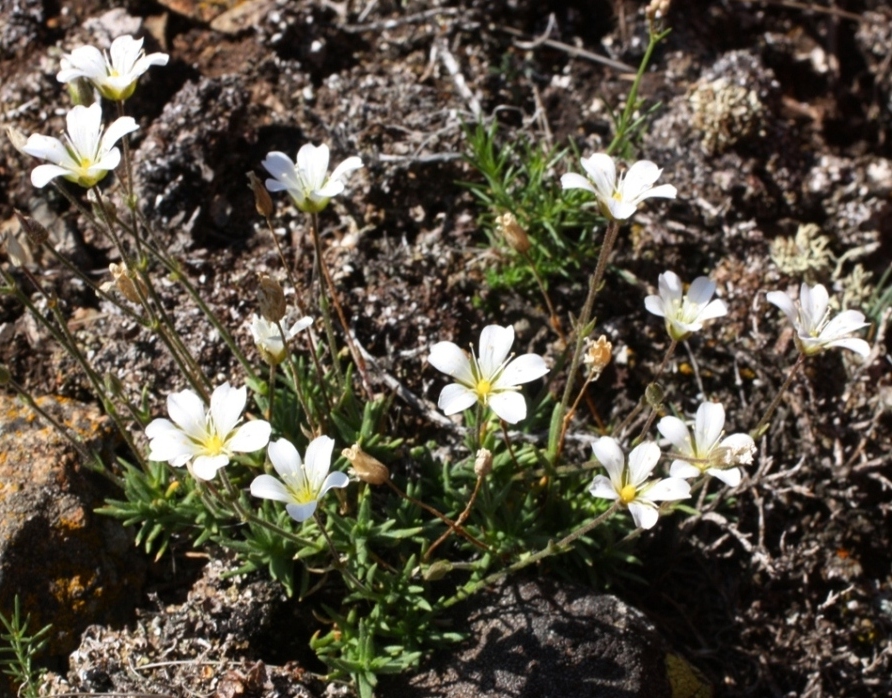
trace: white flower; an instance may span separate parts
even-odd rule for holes
[[[34,134],[29,137],[23,149],[27,154],[47,160],[53,164],[40,165],[31,172],[31,180],[34,187],[42,188],[56,177],[61,176],[86,188],[92,187],[104,178],[107,172],[116,168],[120,160],[120,150],[113,145],[126,134],[139,128],[132,117],[120,117],[103,132],[101,106],[96,103],[88,107],[77,105],[66,116],[67,132],[64,136],[64,142],[52,137]]]
[[[581,158],[581,164],[588,174],[588,178],[576,173],[565,173],[561,179],[563,189],[584,189],[596,195],[602,212],[607,217],[613,220],[621,220],[629,218],[636,210],[639,203],[645,199],[653,197],[676,198],[677,189],[671,185],[652,186],[659,177],[662,171],[655,163],[645,160],[638,161],[631,166],[623,177],[618,177],[615,163],[612,157],[604,153],[595,153],[589,159]]]
[[[448,415],[454,414],[470,407],[477,402],[489,407],[502,419],[513,424],[525,418],[527,410],[524,398],[518,391],[518,386],[541,377],[549,370],[541,356],[533,354],[527,354],[511,359],[509,354],[514,338],[514,328],[491,325],[483,329],[479,343],[479,356],[469,355],[452,342],[439,342],[432,347],[428,359],[429,363],[438,370],[454,377],[458,381],[443,388],[437,405]]]
[[[281,480],[266,474],[258,475],[252,483],[250,489],[252,495],[286,503],[286,511],[295,521],[302,522],[313,515],[319,501],[329,489],[347,487],[349,479],[345,473],[336,471],[329,474],[334,440],[326,436],[319,436],[309,443],[306,453],[306,463],[302,462],[299,454],[291,442],[281,438],[268,446],[268,457]]]
[[[283,361],[286,355],[286,345],[278,326],[262,317],[254,313],[250,328],[255,344],[264,360],[271,365],[277,365]],[[295,322],[291,329],[287,331],[287,339],[292,339],[301,331],[311,326],[314,320],[307,315]]]
[[[297,152],[297,165],[285,154],[277,151],[270,152],[261,165],[273,176],[264,183],[270,192],[287,191],[291,196],[299,210],[311,213],[318,213],[326,207],[330,199],[344,191],[344,181],[349,173],[363,166],[361,159],[355,156],[349,157],[337,166],[330,176],[327,176],[329,160],[329,148],[324,144],[318,147],[311,144],[306,144]]]
[[[681,280],[675,273],[668,271],[658,277],[659,295],[650,295],[645,298],[645,306],[649,312],[665,318],[666,328],[671,338],[678,341],[686,339],[694,332],[702,329],[704,321],[727,315],[727,308],[723,301],[718,299],[710,301],[716,289],[716,284],[705,277],[697,277],[690,286],[688,292],[684,294]]]
[[[801,283],[798,308],[791,297],[784,292],[777,291],[766,293],[767,300],[782,310],[793,325],[796,332],[795,340],[798,348],[805,355],[818,354],[827,347],[842,347],[855,352],[866,358],[870,352],[870,345],[865,340],[846,336],[867,325],[864,314],[855,310],[845,310],[831,320],[829,312],[829,297],[826,288],[820,284],[810,288],[806,283]]]
[[[260,450],[268,443],[271,431],[270,423],[260,420],[250,421],[238,427],[247,397],[246,387],[235,389],[227,381],[213,391],[209,411],[199,396],[190,390],[169,394],[167,402],[170,420],[163,418],[154,419],[145,429],[150,441],[149,459],[155,461],[168,461],[172,466],[180,467],[192,460],[192,471],[198,479],[211,480],[218,470],[228,464],[233,453],[240,452],[246,453]]]
[[[642,443],[630,452],[627,467],[623,453],[617,441],[610,437],[601,437],[593,446],[594,455],[607,471],[609,476],[597,475],[588,490],[595,497],[617,500],[629,509],[636,526],[646,529],[654,527],[659,515],[659,506],[654,502],[686,499],[690,494],[690,486],[686,480],[674,476],[661,480],[648,480],[660,458],[660,449],[654,442]]]
[[[738,485],[741,479],[741,472],[737,465],[751,465],[756,448],[753,440],[748,434],[738,433],[722,439],[726,412],[720,403],[703,402],[696,412],[693,437],[685,423],[675,416],[663,417],[657,425],[658,431],[674,445],[676,458],[670,466],[670,476],[684,478],[695,478],[704,473],[712,475],[731,487]]]
[[[104,54],[98,49],[92,46],[81,46],[62,58],[62,68],[57,75],[58,82],[67,83],[80,78],[84,78],[91,82],[100,92],[103,97],[112,101],[124,101],[133,94],[139,77],[153,65],[166,65],[170,56],[161,52],[145,55],[143,48],[143,40],[126,35],[114,40],[108,53]]]

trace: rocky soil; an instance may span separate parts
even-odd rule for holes
[[[741,487],[721,503],[704,500],[701,513],[638,539],[636,576],[609,589],[645,615],[671,649],[722,696],[882,697],[892,694],[892,392],[888,301],[872,290],[892,266],[892,11],[885,0],[675,1],[666,22],[674,31],[657,52],[641,90],[650,103],[661,101],[639,145],[639,156],[657,161],[680,198],[646,207],[622,235],[595,314],[623,359],[609,368],[594,398],[603,417],[619,420],[631,410],[666,346],[662,325],[645,315],[642,300],[669,268],[688,280],[709,272],[731,310],[724,323],[677,355],[665,388],[692,412],[698,390],[733,406],[728,431],[750,429],[784,379],[796,349],[764,292],[820,281],[871,315],[872,356],[864,363],[836,351],[813,359],[793,385],[759,447],[759,457]],[[245,177],[271,149],[294,153],[303,142],[328,142],[336,159],[359,153],[365,164],[323,220],[329,264],[345,294],[357,340],[376,360],[375,385],[386,391],[385,372],[430,401],[442,383],[424,363],[427,348],[439,338],[468,343],[487,322],[512,322],[524,344],[546,353],[537,291],[491,290],[483,280],[511,251],[487,246],[476,202],[458,182],[475,176],[464,161],[464,124],[497,119],[505,142],[523,136],[591,154],[611,139],[610,109],[620,105],[646,44],[641,5],[628,0],[570,0],[553,9],[531,0],[330,1],[6,0],[0,7],[0,122],[28,134],[61,132],[68,96],[54,78],[62,52],[131,32],[172,56],[168,67],[151,69],[127,107],[139,123],[134,153],[144,211],[209,303],[252,353],[248,326],[257,274],[279,269],[277,252],[257,217]],[[178,696],[197,690],[218,696],[305,695],[296,687],[316,671],[303,630],[285,641],[285,623],[312,625],[288,612],[275,625],[278,591],[253,578],[211,588],[192,551],[182,545],[160,563],[140,559],[122,579],[134,590],[125,625],[118,597],[104,610],[78,591],[91,616],[75,620],[77,633],[93,621],[66,673],[65,656],[77,647],[76,633],[55,645],[56,692],[124,690]],[[134,397],[146,388],[151,406],[180,384],[159,346],[38,250],[30,268],[61,298],[76,334],[101,372],[114,372]],[[59,195],[30,185],[32,161],[0,142],[0,231],[19,234],[13,207],[30,213],[49,229],[57,249],[101,280],[115,252]],[[34,393],[95,403],[83,378],[11,298],[0,296],[0,361]],[[215,381],[239,375],[226,349],[170,286],[166,300]],[[219,639],[216,656],[230,663],[213,676],[193,662],[191,676],[129,670],[123,655],[165,662],[164,638],[189,631],[173,654],[179,662],[201,655],[200,634]],[[309,250],[303,219],[282,199],[275,222],[296,257]],[[562,315],[579,311],[586,277],[553,280],[554,299]],[[427,438],[449,439],[416,405],[398,401],[401,423]],[[89,518],[99,486],[78,505],[44,499],[45,509]],[[46,574],[57,581],[76,577],[61,552]],[[19,466],[32,450],[0,452],[0,464]],[[233,626],[239,607],[260,635]],[[18,406],[7,406],[3,429],[22,419]],[[410,679],[423,696],[431,683],[422,676]],[[92,565],[110,578],[108,555]],[[4,476],[4,500],[20,489]],[[14,586],[2,571],[4,605]],[[513,683],[503,695],[529,695]],[[560,592],[568,608],[574,592]]]

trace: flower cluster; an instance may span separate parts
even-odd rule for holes
[[[138,128],[133,118],[124,116],[117,119],[105,129],[102,124],[102,111],[99,102],[87,106],[76,104],[66,116],[67,131],[62,140],[53,137],[36,134],[31,135],[21,149],[25,153],[50,162],[33,169],[31,176],[32,184],[40,189],[59,176],[86,188],[92,188],[105,178],[108,172],[117,168],[121,158],[120,150],[115,146],[118,141]],[[120,102],[130,97],[134,92],[139,77],[153,65],[165,65],[169,59],[165,53],[154,53],[146,56],[142,48],[143,41],[129,36],[121,36],[114,41],[108,55],[93,46],[81,46],[62,58],[62,68],[56,76],[60,82],[67,83],[81,79],[87,80],[107,99]]]

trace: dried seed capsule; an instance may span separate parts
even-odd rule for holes
[[[247,175],[250,184],[250,188],[254,194],[255,206],[258,213],[265,218],[270,218],[274,211],[274,204],[268,191],[258,178],[254,172],[248,172]]]
[[[278,323],[284,318],[287,308],[283,289],[279,283],[267,275],[261,275],[258,286],[258,297],[261,314],[267,321],[274,323]]]
[[[358,479],[373,485],[379,485],[388,481],[390,477],[388,468],[374,457],[364,452],[358,444],[355,444],[347,449],[343,449],[342,454],[350,463]]]

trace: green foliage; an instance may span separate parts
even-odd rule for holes
[[[6,632],[0,634],[0,665],[4,674],[9,677],[18,687],[19,694],[25,698],[38,698],[39,694],[38,686],[40,677],[40,672],[33,662],[46,645],[52,625],[45,626],[32,635],[27,634],[30,621],[30,615],[23,619],[21,613],[20,600],[17,594],[14,599],[13,615],[9,618],[0,612],[0,620]]]
[[[510,248],[498,231],[497,217],[506,212],[511,212],[528,235],[531,245],[529,256],[539,273],[545,277],[572,278],[581,264],[595,257],[594,230],[601,219],[592,206],[580,205],[586,196],[577,192],[562,192],[558,175],[566,170],[567,150],[552,149],[544,150],[540,144],[521,135],[506,143],[501,139],[497,122],[493,121],[489,126],[479,124],[465,127],[467,146],[466,161],[479,172],[483,180],[462,182],[481,203],[480,226],[487,236],[490,246],[505,251],[505,257],[487,271],[487,283],[494,288],[516,289],[528,286],[534,281],[528,262]]]

